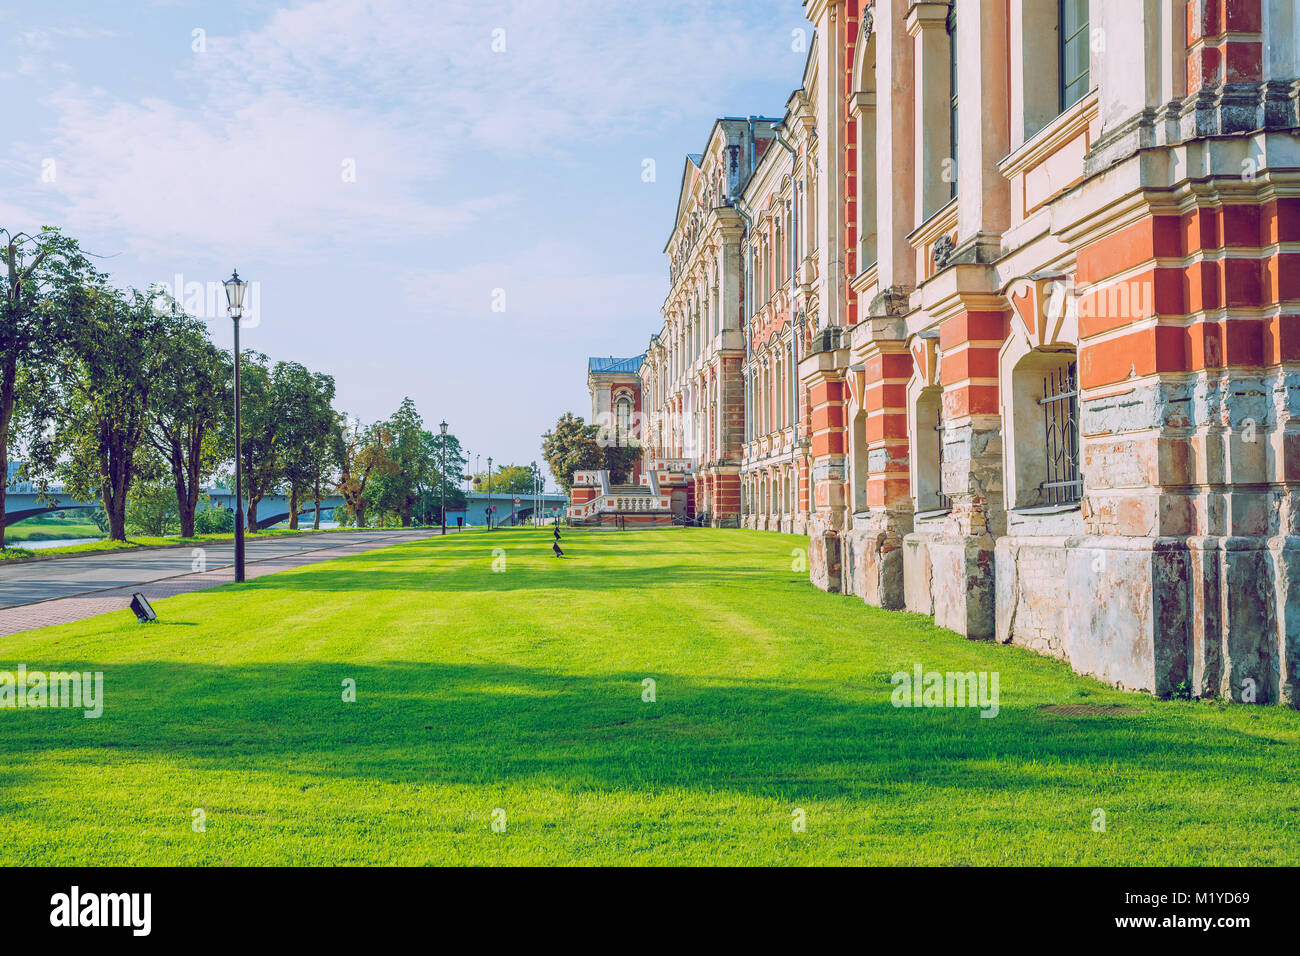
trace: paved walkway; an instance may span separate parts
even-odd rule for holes
[[[203,544],[206,571],[193,572],[196,557],[191,548],[99,553],[0,567],[0,636],[40,627],[76,621],[99,614],[128,608],[133,592],[139,591],[152,600],[232,582],[233,541]],[[406,531],[338,532],[297,536],[248,539],[246,550],[246,580],[313,563],[436,535],[437,530]]]

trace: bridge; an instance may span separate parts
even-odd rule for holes
[[[13,482],[7,487],[5,505],[5,520],[8,525],[39,514],[62,510],[92,510],[103,506],[99,500],[88,501],[76,498],[64,492],[61,485],[52,485],[45,495],[38,494],[38,490],[29,483]],[[277,493],[263,497],[258,503],[258,519],[254,530],[263,530],[290,518],[289,495]],[[219,486],[201,490],[214,506],[229,510],[235,508],[235,496],[231,490]],[[342,507],[345,502],[341,495],[334,494],[321,499],[322,517],[332,514],[335,507]],[[315,501],[299,502],[299,517],[314,517]]]
[[[540,502],[539,518],[547,520],[564,516],[568,499],[566,495],[557,493],[545,493],[535,496],[529,493],[521,493],[494,491],[490,497],[484,489],[463,493],[466,500],[466,507],[458,509],[449,506],[447,510],[448,522],[454,525],[457,517],[463,517],[466,527],[486,525],[486,510],[489,506],[495,508],[493,525],[519,524],[530,521],[533,517],[535,499]],[[514,501],[517,496],[521,502],[515,506]]]

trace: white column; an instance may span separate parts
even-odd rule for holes
[[[914,225],[918,225],[939,210],[950,198],[950,183],[944,180],[944,160],[949,158],[950,146],[950,43],[946,28],[949,4],[923,0],[913,4],[906,21],[907,32],[914,38],[914,66],[912,82],[916,93],[914,103],[915,164],[914,169],[917,213]]]
[[[1005,0],[962,0],[957,7],[957,60],[961,82],[958,104],[958,240],[962,241],[978,234],[1000,234],[1010,226],[1010,184],[996,164],[1009,153],[1009,124],[1007,112],[1007,29]]]
[[[909,0],[878,0],[874,17],[876,37],[876,88],[878,97],[888,96],[883,109],[878,109],[876,117],[876,153],[887,160],[876,164],[878,274],[880,290],[896,287],[912,287],[915,283],[915,253],[906,238],[915,227],[915,190],[911,175],[914,159],[913,63],[912,42],[904,27]]]

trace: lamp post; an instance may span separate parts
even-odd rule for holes
[[[228,308],[233,324],[234,390],[234,415],[235,499],[234,560],[234,580],[241,583],[245,580],[244,531],[244,516],[242,496],[241,429],[240,367],[241,361],[239,334],[244,298],[247,282],[239,277],[236,269],[232,271],[232,277],[223,283],[228,301]]]
[[[490,531],[492,525],[492,493],[491,489],[492,471],[492,463],[493,459],[489,456],[487,460],[488,466],[487,476],[488,480],[488,498],[487,513],[487,526]]]
[[[441,521],[442,527],[441,534],[446,535],[445,495],[446,487],[446,441],[448,426],[445,420],[440,423],[440,427],[442,439],[442,464],[441,487]]]

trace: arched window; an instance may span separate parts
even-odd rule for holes
[[[620,396],[616,403],[616,420],[615,443],[617,447],[626,443],[630,435],[632,421],[632,400],[626,396]]]
[[[942,475],[944,456],[944,429],[942,413],[942,389],[938,386],[930,386],[921,390],[915,406],[915,420],[916,448],[913,454],[913,460],[916,471],[916,510],[921,512],[951,509],[951,499],[942,492]]]
[[[1079,407],[1076,352],[1072,350],[1053,350],[1040,348],[1029,351],[1017,360],[1011,371],[1011,431],[1015,441],[1010,505],[1015,508],[1071,504],[1081,500],[1083,488],[1080,460]]]

